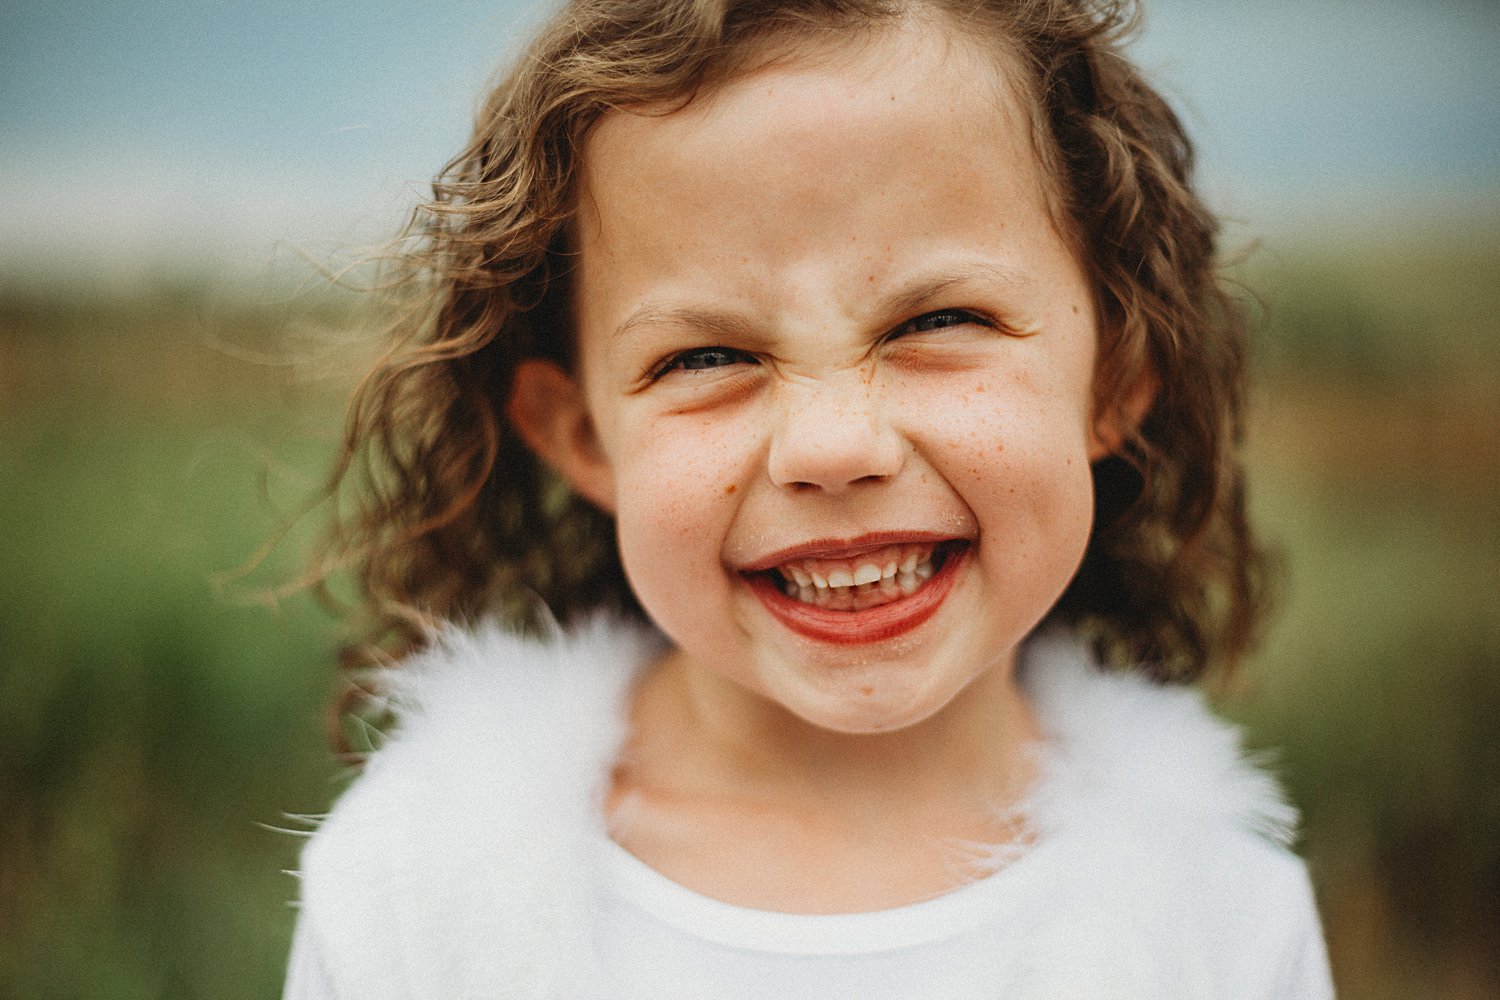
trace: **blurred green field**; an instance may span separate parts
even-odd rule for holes
[[[313,380],[278,359],[327,354],[312,332],[351,325],[342,303],[283,304],[278,295],[169,278],[107,293],[60,286],[0,289],[0,566],[0,868],[0,997],[107,999],[276,996],[292,924],[297,837],[270,828],[296,826],[285,814],[321,812],[337,789],[339,769],[323,743],[323,706],[332,687],[336,623],[303,596],[273,611],[243,598],[291,571],[307,531],[296,532],[250,579],[222,587],[214,576],[241,564],[310,488],[330,452],[347,377]],[[1278,747],[1279,769],[1307,818],[1304,844],[1322,900],[1342,998],[1500,996],[1500,428],[1500,232],[1482,238],[1405,240],[1255,257],[1245,271],[1264,299],[1252,449],[1258,517],[1285,559],[1285,605],[1264,651],[1222,698],[1257,746]]]

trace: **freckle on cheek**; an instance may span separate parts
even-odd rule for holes
[[[737,488],[737,484],[730,484],[724,488],[724,495],[731,495],[736,492]]]
[[[874,688],[871,686],[864,686],[860,688],[860,693],[864,696],[872,696],[874,693]]]

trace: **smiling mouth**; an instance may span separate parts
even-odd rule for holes
[[[939,541],[901,541],[860,549],[845,550],[855,554],[834,556],[825,550],[744,573],[751,591],[776,620],[806,638],[839,645],[864,644],[888,640],[917,628],[935,615],[953,589],[971,548],[964,538]]]
[[[887,545],[851,559],[800,559],[781,564],[768,571],[783,595],[803,604],[834,611],[862,611],[892,603],[913,595],[941,569],[952,545],[922,544]]]

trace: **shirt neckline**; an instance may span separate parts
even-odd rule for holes
[[[605,887],[613,896],[684,935],[738,950],[793,955],[857,955],[894,951],[956,938],[1001,913],[1016,893],[1015,884],[1036,844],[996,872],[932,898],[888,909],[838,914],[802,914],[756,909],[720,901],[683,886],[644,863],[614,841],[605,837],[601,848]]]

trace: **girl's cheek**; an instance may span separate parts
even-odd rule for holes
[[[975,475],[991,471],[997,458],[1020,443],[1026,405],[994,377],[967,375],[962,377],[901,379],[891,386],[887,398],[895,401],[895,409],[900,415],[900,424],[914,444],[926,443],[935,452],[959,463],[954,473],[968,472]]]
[[[693,415],[678,418],[668,417],[645,421],[628,435],[632,446],[616,461],[620,520],[632,520],[656,533],[694,537],[726,499],[731,499],[743,487],[746,472],[745,433],[724,422]]]
[[[986,372],[946,380],[944,385],[901,386],[893,397],[901,400],[902,421],[914,449],[972,504],[1026,505],[1032,503],[1087,502],[1091,480],[1087,459],[1086,399],[1080,391],[1023,373]]]

